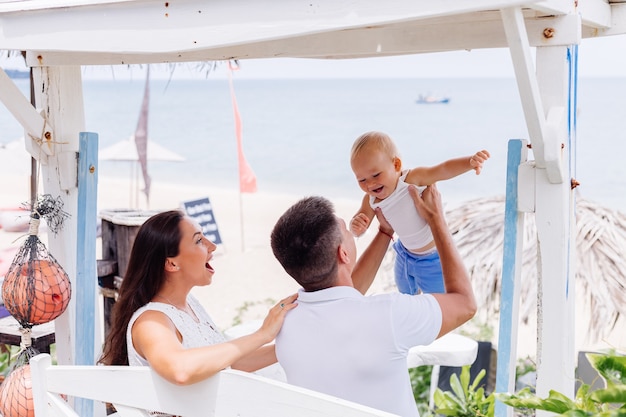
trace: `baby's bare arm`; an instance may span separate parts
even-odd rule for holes
[[[452,159],[443,162],[437,165],[429,167],[418,167],[411,169],[406,178],[406,182],[420,186],[425,186],[433,184],[439,181],[450,179],[471,170],[475,170],[476,174],[480,174],[484,163],[490,156],[489,152],[485,150],[481,150],[470,156]]]
[[[366,194],[363,199],[359,211],[354,215],[350,221],[349,226],[349,230],[357,237],[361,236],[368,229],[375,214],[369,203],[369,196]]]

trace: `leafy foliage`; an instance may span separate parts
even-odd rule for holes
[[[525,388],[515,394],[501,393],[495,394],[496,398],[508,405],[520,409],[529,409],[542,410],[570,417],[626,417],[626,357],[609,354],[596,354],[588,353],[587,357],[592,365],[606,382],[607,388],[590,391],[590,384],[582,384],[578,390],[574,400],[552,389],[547,398],[541,398],[531,392],[531,388]]]
[[[408,369],[413,393],[418,409],[418,411],[421,417],[427,417],[432,415],[428,407],[432,370],[434,366],[428,365],[424,365]]]
[[[431,381],[432,369],[433,367],[429,365],[421,366],[409,369],[409,374],[412,388],[415,400],[418,403],[422,402],[428,403],[429,399],[429,394]]]
[[[460,378],[455,374],[451,375],[450,382],[452,392],[437,389],[434,394],[435,410],[437,414],[448,416],[469,417],[493,417],[495,400],[493,394],[485,397],[485,392],[483,387],[477,388],[486,374],[484,369],[479,372],[474,381],[470,383],[470,365],[462,367]]]
[[[0,377],[4,377],[8,374],[10,367],[10,347],[7,345],[0,345]]]

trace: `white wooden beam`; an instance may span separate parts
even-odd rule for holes
[[[453,18],[447,17],[320,33],[289,38],[255,42],[225,47],[217,46],[198,50],[173,53],[154,53],[149,56],[151,62],[169,62],[264,58],[281,57],[334,59],[376,57],[432,52],[492,48],[503,48],[508,46],[500,12],[493,11],[470,14]],[[569,15],[544,18],[526,17],[525,22],[530,46],[567,45],[579,42],[579,30],[574,29],[578,17]],[[147,55],[124,53],[89,53],[30,51],[26,58],[29,66],[48,65],[85,64],[94,65],[137,64],[146,61]],[[552,34],[549,38],[544,35],[547,29]]]
[[[0,12],[7,11],[29,11],[56,8],[63,8],[81,6],[90,6],[96,3],[94,0],[19,0],[15,1],[9,0],[0,1]],[[97,0],[97,5],[98,4],[106,4],[128,2],[136,2],[142,0]],[[8,3],[16,3],[14,4],[6,4]]]
[[[521,9],[517,8],[508,8],[501,11],[504,26],[509,45],[512,60],[527,126],[536,161],[538,167],[545,168],[544,150],[546,134],[544,109],[539,94],[539,90],[536,82],[534,65],[525,28],[523,24]]]
[[[583,26],[583,37],[587,38],[607,36],[620,35],[626,34],[626,3],[615,3],[610,5],[610,22],[607,27],[595,27]],[[616,51],[616,53],[624,53],[624,51]]]
[[[610,28],[612,24],[611,19],[611,5],[605,0],[585,0],[578,2],[578,11],[581,15],[583,24],[595,28],[605,29]]]
[[[17,121],[21,124],[25,131],[25,141],[26,149],[30,152],[32,156],[43,164],[47,164],[47,155],[53,155],[53,150],[54,136],[51,124],[33,107],[28,99],[26,99],[19,89],[2,68],[0,68],[0,100],[5,106]]]
[[[572,4],[572,0],[545,0],[534,4],[532,7],[535,10],[547,15],[555,15],[566,14],[571,11]]]
[[[532,4],[534,0],[442,0],[435,2],[428,0],[393,0],[382,3],[376,0],[364,0],[356,3],[349,0],[321,0],[313,3],[303,0],[277,0],[262,2],[251,0],[230,1],[220,0],[209,2],[203,0],[173,1],[168,2],[152,1],[115,3],[111,4],[30,11],[9,11],[13,3],[4,4],[6,11],[0,14],[0,43],[3,49],[107,54],[120,53],[131,55],[192,53],[210,48],[227,48],[250,43],[273,41],[329,32],[337,32],[361,28],[373,28],[385,25],[450,16],[456,16],[524,4]],[[47,61],[39,65],[51,65]]]
[[[626,34],[626,3],[616,3],[611,6],[611,29],[606,30],[604,34],[609,35]]]

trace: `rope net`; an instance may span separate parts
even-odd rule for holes
[[[61,202],[46,194],[40,198],[32,212],[31,217],[29,235],[16,254],[5,277],[2,287],[2,297],[5,307],[23,328],[30,328],[34,325],[41,324],[52,321],[65,311],[71,296],[71,286],[68,275],[57,261],[49,252],[38,236],[40,220],[43,216],[53,232],[58,231],[67,215],[60,210]]]

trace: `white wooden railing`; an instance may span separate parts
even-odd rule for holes
[[[36,417],[79,417],[66,400],[69,396],[114,404],[118,417],[149,417],[148,410],[186,417],[319,417],[323,416],[352,417],[381,416],[392,417],[392,414],[253,374],[234,370],[225,370],[210,378],[192,385],[178,386],[170,383],[159,376],[148,367],[116,366],[102,366],[52,365],[49,354],[41,354],[31,359],[32,389]]]

